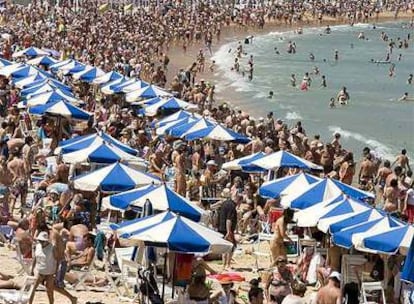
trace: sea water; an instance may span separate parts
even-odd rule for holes
[[[406,92],[414,97],[414,85],[407,84],[408,75],[414,72],[414,32],[402,23],[384,23],[376,25],[363,24],[331,26],[331,34],[325,34],[325,27],[317,28],[305,28],[300,36],[293,31],[283,32],[274,32],[253,38],[253,42],[248,44],[241,41],[245,54],[241,60],[241,70],[248,70],[248,58],[253,54],[254,64],[253,80],[249,80],[246,71],[245,76],[232,70],[238,41],[233,41],[221,46],[212,58],[217,64],[216,76],[218,77],[217,90],[230,101],[256,118],[265,116],[269,111],[273,111],[275,117],[283,119],[290,127],[298,120],[302,121],[309,138],[318,133],[326,140],[330,140],[334,132],[340,132],[343,146],[359,155],[363,147],[368,146],[383,157],[393,160],[402,148],[407,148],[410,156],[414,156],[414,101],[402,102],[397,100]],[[381,39],[381,31],[395,40],[399,37],[405,40],[410,32],[409,48],[394,48],[390,61],[395,64],[395,76],[389,77],[390,64],[374,64],[371,59],[383,61],[388,51],[388,44]],[[344,85],[351,96],[348,105],[342,106],[337,104],[332,110],[329,106],[330,98],[335,97]],[[299,90],[305,72],[309,72],[312,82],[308,91]],[[296,43],[296,54],[288,54],[287,47],[289,40]],[[290,81],[290,74],[296,74],[297,86],[293,88]],[[327,88],[321,87],[321,74],[326,76]],[[319,76],[312,74],[315,66],[321,71]],[[366,40],[358,39],[359,32],[364,32]],[[335,50],[339,51],[339,60],[334,59]],[[268,98],[269,91],[274,91],[274,98]],[[315,60],[311,61],[309,57],[310,53],[314,54]],[[280,54],[275,53],[276,47]],[[401,60],[397,59],[401,53]]]

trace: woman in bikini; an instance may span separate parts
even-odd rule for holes
[[[272,258],[272,266],[275,266],[276,260],[279,256],[286,256],[286,249],[284,243],[284,238],[291,242],[293,241],[288,237],[286,232],[288,224],[292,221],[293,217],[293,210],[289,209],[285,209],[282,217],[281,217],[273,224],[273,228],[274,236],[270,243],[270,247]]]

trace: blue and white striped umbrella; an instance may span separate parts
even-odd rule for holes
[[[27,61],[26,63],[32,65],[43,65],[48,67],[49,66],[58,63],[59,61],[53,58],[54,57],[46,56],[41,56]]]
[[[11,74],[9,75],[13,77],[13,81],[16,81],[25,77],[32,75],[40,74],[46,77],[52,77],[52,75],[45,71],[33,66],[29,65],[25,65],[25,66],[11,73]]]
[[[145,170],[147,166],[145,160],[141,158],[126,152],[114,145],[109,142],[107,142],[100,137],[98,137],[92,144],[85,148],[75,151],[68,153],[64,153],[62,156],[63,161],[66,163],[82,163],[86,162],[101,163],[112,163],[120,161],[124,162],[128,162],[129,164],[133,164],[141,169]]]
[[[194,221],[200,221],[203,214],[205,214],[204,210],[192,203],[184,197],[175,192],[164,184],[160,185],[150,185],[106,197],[103,200],[103,205],[105,208],[119,210],[125,210],[130,208],[134,209],[143,210],[145,204],[147,199],[151,202],[154,210],[159,211],[163,211],[170,210]]]
[[[352,215],[340,221],[333,223],[329,223],[321,221],[318,224],[318,229],[326,233],[328,232],[331,234],[335,233],[348,227],[354,226],[361,223],[379,219],[385,216],[385,212],[372,208],[364,212]]]
[[[114,138],[108,134],[101,132],[82,136],[78,136],[70,139],[65,140],[59,143],[59,147],[56,148],[54,152],[56,155],[60,154],[69,153],[84,149],[96,144],[96,142],[101,143],[104,139],[104,141],[109,143],[132,155],[137,155],[138,151],[134,149]]]
[[[0,58],[0,68],[10,65],[14,64],[13,63],[13,62],[7,60],[2,58]]]
[[[117,79],[110,82],[101,87],[101,92],[106,95],[110,95],[117,94],[122,92],[123,85],[127,85],[132,83],[136,81],[135,79],[130,79],[126,77],[122,77],[122,78]]]
[[[24,89],[20,92],[21,97],[26,97],[30,98],[32,96],[37,95],[43,93],[54,91],[58,89],[60,89],[64,94],[69,96],[74,97],[73,93],[69,90],[66,89],[63,85],[58,87],[53,82],[43,81],[43,83],[37,86],[32,86],[28,88]]]
[[[52,102],[61,101],[61,100],[72,103],[77,104],[83,104],[83,101],[69,95],[65,94],[65,92],[60,90],[61,89],[54,89],[56,90],[29,96],[31,97],[23,101],[23,105],[27,106],[31,106],[42,105]]]
[[[315,227],[321,221],[328,225],[347,218],[353,215],[359,214],[372,208],[369,205],[363,202],[352,199],[344,195],[340,195],[338,198],[319,203],[309,207],[310,208],[303,209],[296,212],[295,215],[297,225],[301,227]]]
[[[333,234],[332,241],[337,245],[348,249],[355,245],[356,241],[360,235],[368,236],[377,234],[383,232],[388,231],[392,228],[400,227],[405,226],[403,223],[390,216],[386,216],[379,219],[376,219],[368,222],[364,222],[344,229]]]
[[[266,155],[264,152],[257,152],[257,153],[249,155],[227,162],[222,165],[222,169],[224,169],[228,171],[237,170],[241,170],[245,172],[256,173],[260,173],[265,171],[264,169],[256,166],[251,166],[249,165],[252,161],[262,157]]]
[[[14,86],[20,89],[22,89],[30,87],[34,85],[37,85],[43,81],[50,79],[42,74],[38,73],[37,74],[31,75],[21,79],[14,81]]]
[[[217,124],[213,122],[204,118],[201,118],[197,120],[186,124],[182,124],[172,128],[168,130],[168,134],[175,137],[183,137],[187,134],[193,132],[204,129],[210,126],[216,125]]]
[[[154,120],[151,125],[152,128],[155,128],[164,126],[165,124],[184,119],[189,117],[194,116],[197,118],[201,118],[201,116],[195,113],[191,113],[183,110],[181,110],[165,117],[158,121],[159,120]]]
[[[166,90],[154,85],[151,85],[144,87],[135,91],[130,92],[126,94],[126,101],[129,102],[133,102],[137,101],[141,99],[147,99],[157,97],[170,97],[173,95],[172,94],[166,91]]]
[[[131,92],[136,91],[149,86],[149,83],[146,82],[139,79],[138,79],[131,83],[120,85],[120,91],[123,93],[127,93]]]
[[[143,107],[140,112],[146,116],[155,116],[160,109],[168,109],[177,110],[182,109],[190,111],[194,111],[198,109],[197,105],[189,103],[174,97],[168,98],[155,97],[151,99],[144,101],[142,105]]]
[[[193,253],[199,253],[206,252],[219,254],[231,251],[233,244],[223,239],[223,236],[219,233],[184,217],[178,216],[172,212],[168,211],[156,215],[125,222],[118,225],[114,224],[111,226],[121,238],[142,242],[147,246],[165,247],[174,252]]]
[[[357,250],[371,252],[379,254],[395,254],[399,252],[397,251],[403,250],[407,251],[414,237],[414,227],[407,224],[400,227],[389,228],[384,231],[372,232],[368,232],[364,234],[357,235],[353,240],[354,246]]]
[[[197,131],[192,132],[188,132],[184,135],[185,139],[191,141],[204,138],[213,140],[224,141],[230,141],[240,143],[247,143],[251,141],[251,139],[244,135],[236,132],[231,129],[223,127],[222,125],[211,126]]]
[[[184,118],[166,123],[156,129],[156,133],[157,135],[161,135],[168,134],[172,128],[173,128],[177,127],[181,125],[188,124],[198,119],[194,117],[189,116],[191,117]]]
[[[61,116],[67,118],[75,119],[80,120],[90,120],[91,114],[63,100],[59,100],[57,101],[30,107],[29,109],[29,113],[35,115],[40,115],[49,114],[57,116]]]
[[[161,182],[159,178],[153,175],[133,169],[121,163],[118,162],[78,177],[74,179],[74,187],[79,190],[86,191],[95,191],[99,190],[107,192],[119,192],[129,190],[139,186],[147,185],[153,183],[157,184]]]
[[[15,58],[25,56],[29,57],[46,56],[50,55],[50,52],[34,47],[29,47],[25,49],[14,53],[13,52],[12,57]]]
[[[306,173],[301,173],[293,175],[287,176],[263,183],[259,189],[259,193],[262,197],[273,198],[278,198],[282,196],[292,195],[301,191],[308,186],[317,182],[322,179]],[[225,163],[222,167],[224,168]]]
[[[321,170],[324,168],[297,156],[288,152],[284,151],[279,151],[268,155],[260,159],[254,161],[252,164],[263,168],[269,170],[275,170],[281,168],[298,168],[306,170]]]
[[[401,281],[411,283],[412,286],[414,283],[414,238],[412,238],[410,248],[407,255],[406,256],[404,263],[403,269],[401,275]],[[414,296],[414,294],[411,295]]]
[[[73,62],[75,62],[75,60],[73,59],[68,59],[61,61],[51,65],[49,67],[50,70],[55,71],[55,72],[59,70],[59,68],[63,67]]]
[[[72,75],[73,79],[78,80],[80,80],[89,83],[101,76],[105,75],[105,72],[102,70],[98,68],[90,66],[88,66],[83,70]]]
[[[4,66],[0,68],[0,75],[2,76],[9,77],[11,74],[12,73],[26,66],[25,64],[19,63],[12,63],[14,64]]]
[[[69,59],[49,66],[49,69],[56,72],[59,71],[64,72],[62,73],[66,75],[71,74],[82,71],[86,68],[86,65],[82,63],[72,59]]]
[[[102,85],[115,80],[120,79],[124,76],[123,75],[117,72],[113,71],[106,73],[103,75],[94,79],[92,82],[94,84],[98,84]]]
[[[329,178],[325,178],[320,181],[312,184],[303,190],[302,193],[289,195],[282,198],[281,204],[285,207],[290,207],[296,209],[304,209],[316,204],[327,200],[333,198],[337,197],[342,194],[346,194],[352,198],[362,200],[368,198],[373,198],[376,196],[371,193],[363,191],[343,183],[337,180]]]

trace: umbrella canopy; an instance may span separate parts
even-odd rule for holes
[[[248,137],[242,134],[236,132],[231,129],[223,127],[222,125],[211,126],[194,132],[189,132],[184,135],[185,139],[190,141],[199,139],[204,138],[213,140],[224,141],[231,141],[241,143],[247,143],[251,141]]]
[[[295,213],[295,217],[297,221],[297,225],[301,227],[312,227],[317,226],[318,222],[322,221],[330,223],[335,223],[336,221],[340,221],[349,217],[349,216],[361,213],[370,209],[371,207],[365,203],[352,199],[341,194],[338,198],[317,204],[305,209],[299,211]],[[333,204],[332,201],[336,201]]]
[[[14,82],[15,87],[20,88],[18,89],[23,89],[31,86],[36,85],[48,79],[46,76],[40,73],[36,73],[36,74],[25,77],[26,78],[19,79],[15,81]]]
[[[182,120],[182,119],[190,117],[201,118],[201,117],[199,114],[193,113],[188,112],[184,110],[181,110],[167,116],[162,119],[161,120],[152,122],[151,127],[155,128],[165,126],[163,125],[168,124],[175,121]]]
[[[29,65],[25,65],[20,68],[16,69],[15,71],[11,72],[9,76],[11,76],[15,79],[13,80],[16,81],[19,79],[24,78],[28,76],[33,75],[40,74],[46,77],[52,77],[52,75],[36,67]]]
[[[126,101],[129,102],[134,102],[139,100],[140,99],[147,99],[157,97],[168,97],[172,96],[172,94],[157,86],[153,85],[149,85],[138,90],[127,93],[126,97]]]
[[[169,135],[176,137],[183,137],[187,134],[193,132],[204,129],[207,127],[215,125],[215,123],[204,118],[201,118],[186,124],[182,124],[175,127],[172,127],[168,132]]]
[[[50,53],[44,50],[34,47],[30,47],[23,50],[13,53],[12,56],[14,58],[25,56],[32,57],[42,56],[46,56],[50,55]]]
[[[380,232],[366,236],[363,234],[355,236],[354,245],[357,250],[364,251],[375,252],[373,253],[396,254],[400,250],[408,250],[412,241],[414,237],[414,227],[410,225],[403,225],[405,226],[391,228],[385,231]]]
[[[48,103],[59,101],[64,101],[73,103],[78,104],[83,104],[83,101],[79,100],[78,99],[66,94],[65,91],[63,91],[59,89],[55,89],[52,91],[46,92],[34,95],[30,95],[30,96],[31,97],[24,101],[23,100],[23,104],[29,106],[44,105]]]
[[[45,55],[47,56],[43,56],[32,59],[26,62],[27,64],[34,65],[43,65],[48,67],[49,66],[55,64],[60,61],[58,61],[52,57]]]
[[[120,79],[124,76],[123,75],[117,72],[113,71],[109,72],[104,74],[99,77],[95,78],[92,82],[94,84],[105,84],[112,81],[119,79]]]
[[[306,173],[300,173],[298,174],[292,175],[284,177],[274,180],[263,183],[259,189],[259,193],[262,197],[273,198],[278,198],[284,196],[291,195],[297,193],[308,186],[317,182],[322,179]],[[225,163],[222,167],[224,168]]]
[[[63,65],[52,65],[49,67],[53,70],[57,70],[61,71],[66,75],[76,73],[82,71],[86,69],[86,65],[83,64],[75,60],[72,60]]]
[[[52,82],[43,81],[40,85],[36,86],[32,86],[25,89],[21,90],[20,94],[22,97],[26,97],[30,98],[32,96],[47,92],[50,92],[59,89],[66,95],[73,97],[74,97],[73,93],[65,88],[64,86],[57,86]]]
[[[68,153],[76,151],[87,148],[91,146],[96,145],[96,142],[101,143],[104,141],[113,145],[117,147],[127,153],[133,155],[137,155],[138,151],[134,149],[114,138],[108,134],[101,132],[82,136],[78,136],[70,139],[68,139],[59,143],[59,147],[56,148],[54,152],[56,154],[61,154]]]
[[[35,106],[29,108],[29,114],[40,115],[49,114],[58,116],[62,116],[68,118],[82,120],[90,120],[91,114],[67,102],[63,100],[52,102]]]
[[[401,280],[412,284],[414,283],[414,237],[411,241],[411,243],[410,248],[406,257],[401,275]]]
[[[145,160],[139,157],[130,154],[126,152],[114,145],[109,142],[107,142],[101,138],[99,138],[87,147],[70,153],[66,153],[62,155],[63,161],[67,163],[81,163],[85,162],[104,163],[114,163],[120,161],[125,161],[129,163],[134,163],[140,165],[141,169],[146,169],[146,164]]]
[[[7,60],[2,58],[0,58],[0,68],[10,65],[14,64],[13,63],[13,62]]]
[[[97,78],[101,76],[105,75],[105,73],[104,71],[100,69],[95,67],[90,66],[88,67],[87,67],[83,70],[79,72],[73,74],[73,79],[78,80],[80,80],[86,82],[91,82]]]
[[[147,245],[161,247],[165,247],[172,251],[178,252],[191,253],[211,252],[217,254],[231,251],[233,244],[223,239],[222,235],[210,229],[184,217],[178,216],[168,210],[167,212],[156,215],[125,222],[119,225],[112,226],[122,238],[135,240],[143,242]]]
[[[21,63],[12,63],[14,64],[3,66],[5,67],[0,68],[0,75],[2,76],[9,77],[11,74],[12,73],[24,67],[25,67],[25,65]]]
[[[389,216],[385,216],[385,217],[367,222],[361,223],[357,225],[346,228],[333,234],[333,242],[337,245],[348,249],[352,247],[355,243],[355,239],[357,239],[359,235],[364,235],[369,236],[388,231],[391,228],[400,227],[404,226],[401,222]]]
[[[288,152],[284,151],[280,151],[273,153],[263,157],[263,158],[254,161],[252,164],[263,168],[269,170],[274,170],[280,168],[298,168],[306,170],[322,170],[323,168],[313,163],[299,157]]]
[[[94,171],[81,176],[74,179],[74,188],[85,191],[96,191],[98,190],[111,192],[124,191],[132,189],[138,186],[147,185],[153,183],[161,183],[158,177],[133,169],[121,163],[118,162]]]
[[[330,234],[332,234],[348,227],[354,226],[361,223],[370,221],[382,218],[385,216],[385,212],[372,208],[360,213],[349,216],[342,220],[331,223],[327,221],[319,221],[318,226],[317,224],[318,229],[326,233],[328,230]]]
[[[264,172],[263,168],[247,165],[249,164],[253,161],[262,157],[266,155],[264,152],[259,152],[254,154],[245,156],[225,163],[222,166],[222,168],[229,171],[236,170],[242,170],[246,172],[252,172],[250,173],[258,172],[256,173]]]
[[[335,180],[330,178],[325,178],[320,181],[313,184],[303,190],[302,193],[289,195],[289,196],[282,197],[282,201],[281,204],[285,207],[290,207],[296,209],[304,209],[315,204],[325,201],[329,199],[337,197],[342,194],[346,194],[352,198],[362,200],[368,198],[373,198],[375,197],[372,193],[366,192]]]
[[[170,210],[194,221],[199,221],[204,213],[204,210],[198,207],[182,196],[176,193],[164,184],[160,185],[150,185],[106,197],[103,200],[103,206],[110,209],[118,209],[125,210],[129,208],[137,208],[141,210],[143,209],[147,199],[151,202],[154,210],[161,211]]]
[[[189,103],[174,97],[169,98],[165,98],[155,97],[155,98],[148,100],[147,99],[143,105],[144,107],[141,112],[145,115],[148,116],[155,116],[158,112],[159,109],[177,109],[175,110],[181,109],[190,110],[190,111],[199,109],[198,108],[198,106],[194,104]]]
[[[138,79],[133,82],[123,85],[120,86],[120,91],[123,93],[128,93],[134,91],[139,90],[145,87],[148,87],[149,85],[150,84],[141,80]]]
[[[67,59],[56,63],[49,66],[49,69],[53,71],[57,71],[59,68],[67,65],[71,63],[71,62],[75,62],[75,60],[73,59]]]
[[[106,84],[101,88],[101,92],[104,94],[109,95],[116,94],[122,92],[122,89],[123,85],[131,84],[132,83],[136,81],[135,79],[130,79],[126,77],[122,77],[122,78],[117,79],[110,82]]]
[[[194,117],[189,116],[191,117],[184,118],[177,120],[168,122],[164,124],[156,129],[156,133],[157,135],[161,135],[168,134],[171,129],[177,127],[181,125],[188,124],[198,119]]]

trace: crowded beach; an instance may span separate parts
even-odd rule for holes
[[[307,132],[300,120],[290,128],[275,112],[256,119],[229,102],[221,102],[215,91],[212,54],[223,33],[236,31],[252,40],[251,30],[265,31],[276,26],[293,27],[300,34],[308,24],[376,22],[385,17],[413,16],[413,3],[402,1],[373,4],[368,1],[341,1],[334,2],[294,1],[241,6],[233,3],[195,3],[167,2],[132,4],[61,1],[57,4],[33,2],[26,7],[6,2],[1,10],[0,105],[0,145],[1,151],[0,300],[5,303],[109,303],[122,302],[157,303],[320,303],[411,303],[413,291],[414,183],[407,150],[403,147],[393,159],[385,159],[368,146],[354,153],[345,147],[340,132],[327,139]],[[339,104],[347,93],[345,87],[336,98]]]

